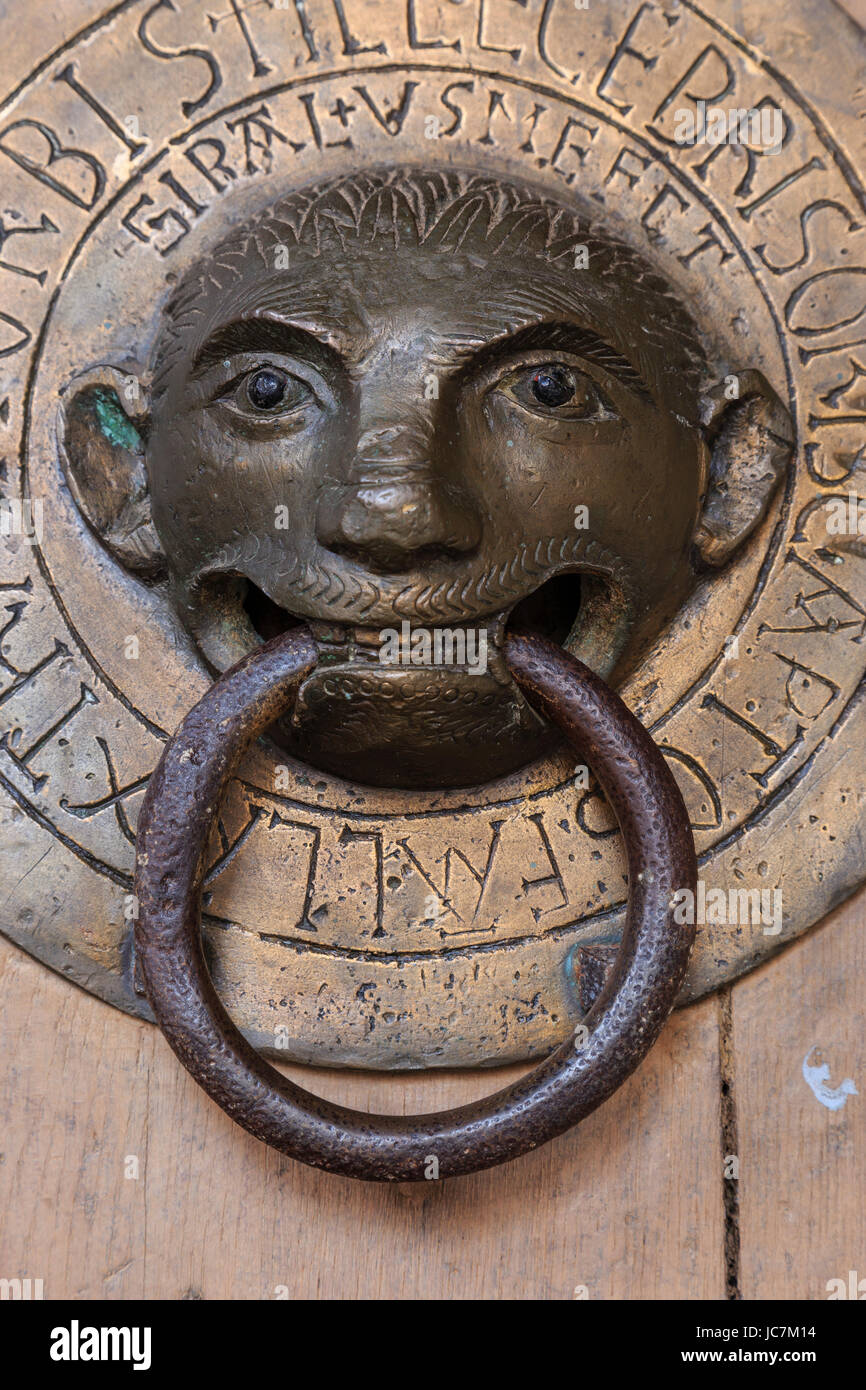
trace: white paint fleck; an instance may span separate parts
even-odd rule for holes
[[[813,1045],[807,1053],[803,1061],[802,1068],[804,1079],[819,1102],[832,1111],[840,1110],[846,1103],[849,1096],[859,1094],[854,1081],[848,1078],[844,1079],[838,1087],[832,1087],[828,1084],[830,1073],[829,1065],[820,1061],[817,1045]],[[817,1065],[812,1060],[816,1052],[818,1052]]]

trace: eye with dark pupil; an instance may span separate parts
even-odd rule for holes
[[[266,410],[273,409],[281,403],[285,395],[286,379],[284,375],[271,369],[264,369],[255,373],[251,378],[247,386],[247,394],[252,405],[259,410]]]
[[[532,394],[539,403],[551,407],[563,405],[573,397],[575,388],[571,375],[566,369],[556,366],[543,366],[536,370],[531,379]]]

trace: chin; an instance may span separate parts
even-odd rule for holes
[[[271,728],[271,738],[295,757],[349,781],[376,786],[407,788],[453,787],[471,785],[502,776],[554,749],[558,738],[512,686],[505,685],[493,670],[477,674],[455,669],[360,670],[354,665],[320,667],[302,686],[294,710]]]

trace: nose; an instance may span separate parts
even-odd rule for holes
[[[351,555],[376,571],[397,572],[415,567],[426,553],[457,556],[475,548],[480,538],[480,520],[469,495],[447,468],[433,463],[430,433],[423,420],[409,419],[398,421],[377,419],[364,424],[345,481],[325,484],[320,494],[317,515],[317,535],[321,544],[336,552]]]

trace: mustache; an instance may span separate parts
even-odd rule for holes
[[[261,587],[275,603],[299,617],[318,617],[363,626],[387,621],[392,617],[438,622],[475,617],[505,609],[564,568],[576,566],[618,579],[623,571],[621,557],[584,533],[574,533],[520,543],[512,552],[467,569],[463,564],[458,575],[430,584],[418,579],[408,585],[398,577],[373,577],[366,573],[294,557],[288,566],[274,571],[266,585],[254,570],[263,546],[257,535],[223,546],[196,576],[196,588],[222,574],[245,577]]]

